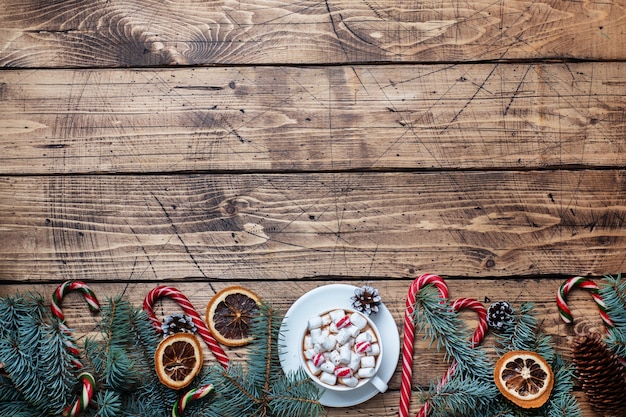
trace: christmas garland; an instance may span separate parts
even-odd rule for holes
[[[102,306],[84,283],[70,282],[61,285],[53,297],[51,309],[42,296],[34,293],[13,295],[0,299],[0,415],[18,417],[62,416],[106,417],[121,416],[161,417],[262,416],[318,416],[324,408],[318,402],[320,392],[302,371],[285,375],[279,363],[277,342],[282,315],[268,303],[262,303],[250,329],[253,341],[245,365],[229,362],[225,354],[217,364],[207,366],[194,380],[193,388],[181,393],[160,383],[155,367],[155,353],[164,336],[155,327],[148,308],[136,308],[121,297],[110,298]],[[93,312],[100,312],[99,336],[86,338],[81,348],[77,345],[66,323],[61,307],[63,295],[72,290],[82,291]],[[174,289],[168,287],[166,296],[184,297]],[[207,331],[200,318],[193,323]]]
[[[460,299],[450,303],[446,282],[436,275],[424,274],[415,280],[408,292],[405,317],[402,369],[402,379],[399,417],[407,417],[412,394],[411,385],[413,350],[415,333],[422,333],[431,346],[444,350],[445,356],[451,363],[449,370],[442,378],[432,382],[428,389],[417,389],[418,400],[424,404],[418,413],[417,417],[460,416],[468,417],[501,416],[523,416],[576,417],[582,415],[573,393],[575,377],[580,381],[593,407],[608,416],[626,416],[626,364],[626,281],[608,276],[602,288],[588,279],[577,277],[567,280],[559,290],[557,302],[562,319],[568,324],[573,320],[564,298],[571,289],[578,287],[591,292],[607,328],[607,335],[580,335],[576,338],[572,355],[574,367],[556,353],[551,338],[541,333],[532,302],[523,304],[516,309],[506,302],[495,302],[485,316],[482,305],[475,300]],[[479,326],[472,335],[459,316],[459,306],[469,306],[479,314]],[[499,360],[494,364],[489,358],[488,348],[480,345],[488,325],[495,335],[495,350]],[[525,391],[534,376],[541,378],[536,395]],[[521,378],[526,369],[519,371],[525,364],[530,364],[531,378]],[[513,373],[515,378],[507,380]]]
[[[73,417],[152,416],[158,417],[267,416],[318,416],[324,411],[319,402],[321,393],[302,370],[285,375],[278,359],[278,334],[283,315],[269,304],[262,302],[251,328],[252,344],[244,364],[231,362],[186,298],[173,287],[158,287],[147,295],[143,308],[136,308],[120,296],[108,299],[101,305],[89,287],[80,282],[66,282],[56,290],[50,307],[44,297],[37,293],[18,294],[0,298],[0,414],[14,417],[55,416]],[[399,417],[406,417],[414,394],[423,405],[417,417],[461,416],[468,417],[501,416],[558,416],[577,417],[582,414],[572,393],[575,379],[580,382],[594,408],[605,415],[624,416],[626,412],[626,294],[626,280],[607,276],[600,287],[587,278],[575,277],[564,282],[556,295],[560,318],[568,324],[574,320],[566,302],[568,294],[577,288],[589,292],[598,306],[607,333],[577,335],[573,342],[572,365],[556,353],[550,337],[542,334],[531,302],[514,307],[505,301],[495,302],[487,309],[476,300],[465,298],[450,301],[446,282],[436,275],[426,274],[417,278],[409,288],[405,313]],[[155,354],[164,340],[163,329],[179,327],[179,323],[204,340],[218,362],[201,368],[184,390],[173,389],[163,384],[155,370]],[[424,389],[411,390],[414,336],[419,333],[451,363],[448,371]],[[61,307],[64,294],[80,290],[91,312],[99,315],[98,336],[85,338],[81,347],[76,344]],[[163,324],[153,316],[152,305],[160,297],[174,298],[186,315],[169,316]],[[521,392],[516,364],[527,366],[542,380],[532,393]],[[375,289],[368,290],[357,298],[355,306],[375,313],[381,298]],[[459,315],[466,308],[478,314],[479,324],[475,330],[468,329]],[[481,343],[489,331],[495,336],[495,352]],[[514,375],[516,383],[509,383],[509,375]]]

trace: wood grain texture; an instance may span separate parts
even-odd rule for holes
[[[626,177],[623,170],[517,172],[465,172],[224,175],[0,177],[0,279],[30,281],[69,279],[117,280],[138,279],[163,280],[184,277],[251,280],[258,279],[294,280],[319,276],[405,277],[423,269],[450,276],[532,276],[548,274],[608,274],[624,270],[626,243],[623,200]]]
[[[20,1],[3,0],[0,4],[0,67],[137,67],[159,65],[238,64],[317,64],[367,62],[422,62],[539,59],[583,59],[604,60],[625,59],[623,44],[626,21],[623,3],[618,0],[602,1],[479,1],[471,2],[409,1],[387,2],[354,0],[300,1],[176,1],[144,0],[132,2],[122,0]]]
[[[602,324],[594,304],[587,293],[574,290],[567,299],[576,320],[574,325],[566,325],[560,322],[554,299],[561,280],[547,278],[540,280],[526,280],[522,286],[515,280],[496,280],[474,279],[470,287],[465,280],[447,279],[451,298],[470,297],[481,301],[487,306],[495,300],[507,300],[517,308],[521,303],[534,302],[536,314],[541,318],[541,331],[553,337],[557,351],[569,360],[572,339],[578,331],[602,331]],[[302,295],[318,286],[336,283],[336,280],[328,281],[283,282],[257,280],[244,283],[246,286],[277,307],[284,313]],[[400,378],[399,363],[389,383],[389,391],[383,395],[379,395],[361,405],[347,408],[327,408],[328,416],[394,416],[398,413]],[[341,280],[340,282],[357,286],[372,285],[379,289],[385,303],[398,325],[398,331],[401,338],[405,297],[413,278],[388,280]],[[441,355],[435,352],[424,343],[422,334],[417,334],[414,355],[413,386],[426,388],[432,380],[442,377],[448,365]],[[80,340],[85,335],[97,336],[98,316],[90,316],[84,302],[78,294],[70,294],[64,299],[63,308],[68,324],[75,329]],[[145,296],[156,284],[138,283],[131,279],[110,283],[89,283],[91,287],[101,299],[122,293],[134,306],[140,306]],[[190,300],[202,316],[211,297],[218,291],[236,282],[219,282],[212,280],[195,283],[166,282],[182,291]],[[50,298],[56,286],[51,284],[38,285],[19,284],[0,287],[0,296],[29,291],[36,291]],[[180,312],[179,308],[169,300],[157,302],[155,313],[161,318],[168,314]],[[227,353],[232,360],[239,361],[245,357],[247,348],[227,348]],[[493,335],[488,335],[483,344],[488,347],[490,356],[495,359],[496,355],[493,349]],[[476,324],[475,317],[470,313],[462,316],[471,330]],[[583,401],[582,406],[584,417],[596,416]],[[419,405],[415,395],[411,410],[417,412]],[[207,349],[205,357],[207,362],[215,360]],[[577,393],[578,397],[584,401],[584,394]]]
[[[417,169],[528,169],[552,167],[623,167],[626,163],[626,63],[582,63],[578,64],[382,66],[311,68],[208,68],[132,71],[108,70],[62,71],[10,71],[4,75],[0,95],[0,174],[136,173],[202,171],[315,171]]]
[[[597,312],[587,293],[575,291],[570,297],[576,325],[559,323],[554,296],[562,280],[573,275],[600,276],[624,271],[626,247],[626,7],[622,0],[465,2],[341,0],[310,1],[166,0],[0,0],[0,296],[33,289],[49,295],[65,279],[87,280],[101,297],[123,293],[137,306],[149,290],[162,282],[177,285],[202,310],[214,293],[229,284],[244,284],[286,311],[304,292],[334,281],[379,287],[397,325],[401,326],[406,293],[415,275],[429,271],[446,277],[453,297],[465,296],[484,301],[535,302],[544,329],[567,360],[574,334],[602,328]],[[398,416],[400,374],[397,368],[388,392],[358,406],[327,410],[329,416]],[[414,383],[425,388],[448,368],[441,356],[419,341],[415,355]],[[80,338],[97,331],[97,318],[89,316],[80,296],[72,293],[65,304],[66,316]],[[598,417],[576,387],[584,417]],[[246,358],[246,349],[228,350],[234,361]],[[161,316],[175,307],[166,301],[157,307]],[[472,313],[463,316],[473,326]]]

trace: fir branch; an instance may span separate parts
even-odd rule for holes
[[[67,399],[71,397],[76,381],[75,377],[72,372],[73,367],[72,362],[73,357],[67,349],[66,344],[70,342],[70,337],[59,328],[58,322],[54,325],[42,325],[42,332],[43,337],[39,345],[39,354],[41,358],[38,365],[38,374],[41,376],[42,382],[47,388],[46,392],[49,402],[48,409],[56,414],[60,414],[66,406]]]
[[[90,337],[86,337],[83,342],[84,358],[84,364],[87,370],[94,375],[98,376],[103,374],[104,367],[104,363],[106,358],[102,356],[99,352],[101,348],[98,341],[94,338]]]
[[[64,336],[55,337],[60,333],[59,329],[51,327],[45,320],[48,316],[48,308],[42,297],[36,294],[31,294],[24,296],[8,297],[2,300],[3,310],[2,314],[15,322],[3,323],[5,337],[0,342],[0,359],[5,365],[5,369],[10,376],[12,383],[21,393],[25,401],[29,402],[32,406],[40,410],[40,414],[51,413],[59,413],[63,410],[67,396],[71,391],[73,384],[71,377],[67,372],[69,360],[64,345]],[[61,365],[53,364],[54,361],[61,361]]]
[[[17,331],[18,327],[18,320],[21,314],[19,305],[23,303],[22,297],[18,295],[14,296],[9,296],[5,298],[0,298],[0,338],[5,339]]]
[[[262,388],[267,392],[270,386],[269,384],[274,375],[279,375],[283,373],[278,356],[278,350],[277,346],[278,334],[282,320],[278,311],[272,306],[266,303],[262,303],[259,307],[259,315],[252,320],[250,331],[253,338],[254,349],[250,349],[247,361],[247,368],[250,372],[250,377],[255,380],[255,385]]]
[[[622,332],[614,329],[611,329],[605,340],[609,348],[619,357],[626,358],[626,332]]]
[[[472,410],[483,410],[489,407],[498,394],[493,378],[492,372],[493,366],[488,359],[484,348],[480,345],[472,348],[470,342],[471,335],[465,324],[451,307],[448,301],[442,300],[432,286],[428,285],[419,292],[416,298],[413,318],[417,332],[424,333],[424,338],[428,339],[431,346],[435,345],[437,351],[444,347],[447,359],[457,361],[456,369],[442,389],[439,385],[439,381],[434,382],[427,393],[420,392],[423,401],[428,401],[431,405],[431,416],[466,415]]]
[[[85,350],[89,355],[90,363],[94,366],[94,370],[105,387],[118,391],[129,391],[138,383],[139,373],[132,359],[132,352],[128,349],[134,345],[134,341],[129,324],[130,318],[133,314],[132,308],[128,302],[117,296],[101,307],[101,320],[99,326],[101,334],[101,341],[97,342],[90,339],[85,343]]]
[[[29,356],[23,354],[20,349],[16,340],[12,338],[0,340],[0,357],[5,365],[5,369],[9,374],[16,388],[21,392],[25,399],[31,403],[36,407],[45,407],[47,400],[45,393],[46,388],[37,377],[37,369]]]
[[[458,375],[453,377],[442,387],[438,388],[436,383],[431,384],[430,391],[431,395],[426,395],[423,399],[428,401],[432,407],[431,416],[466,416],[471,409],[479,416],[487,415],[486,411],[497,397],[498,393],[492,381],[476,379],[474,376]]]
[[[303,416],[317,417],[324,409],[319,403],[320,390],[310,381],[303,369],[285,376],[279,361],[277,340],[283,316],[269,304],[261,303],[259,316],[251,323],[250,331],[253,338],[245,366],[232,363],[226,370],[216,364],[212,365],[202,380],[202,384],[212,383],[215,387],[215,394],[208,404],[191,417],[213,417],[222,416],[227,417],[259,416],[273,417]]]
[[[129,302],[118,296],[111,299],[101,308],[101,319],[99,326],[101,337],[97,339],[87,338],[84,344],[86,355],[86,362],[92,369],[97,378],[105,408],[99,412],[113,415],[118,403],[125,413],[145,416],[164,417],[168,416],[177,397],[175,391],[167,389],[158,381],[154,368],[154,353],[159,340],[147,317],[132,307]],[[147,351],[152,352],[148,357]]]
[[[622,279],[621,273],[616,277],[606,276],[606,284],[600,287],[600,293],[606,305],[607,313],[613,322],[614,327],[609,330],[605,341],[610,349],[622,358],[626,358],[626,279]]]
[[[16,389],[10,378],[0,374],[0,402],[11,402],[24,401],[23,397],[19,390]]]
[[[99,392],[96,396],[96,402],[98,410],[98,417],[115,417],[119,416],[122,409],[122,403],[120,398],[118,394],[109,390],[104,392]]]
[[[134,362],[129,358],[129,354],[125,349],[117,348],[111,348],[106,358],[105,376],[104,376],[105,386],[109,387],[117,391],[130,391],[136,385],[137,379],[136,375],[137,375]]]
[[[269,406],[270,410],[276,410],[272,415],[279,417],[288,417],[297,416],[302,417],[319,415],[323,410],[319,400],[323,391],[319,390],[315,395],[311,395],[311,386],[309,378],[304,370],[301,367],[299,370],[280,377],[274,381],[269,396],[271,398]]]
[[[215,396],[213,400],[204,411],[204,415],[208,417],[231,417],[254,416],[258,407],[258,403],[256,390],[250,379],[247,379],[243,369],[240,364],[231,364],[226,371],[221,365],[214,364],[210,366],[208,374],[202,379],[202,385],[212,383],[215,387]]]
[[[554,385],[549,401],[542,407],[544,416],[551,417],[581,417],[582,413],[578,406],[575,398],[572,393],[573,387],[574,369],[570,366],[566,365],[560,355],[556,355],[552,365],[554,376]]]
[[[500,332],[496,334],[497,350],[500,355],[508,351],[521,350],[536,352],[548,362],[553,370],[554,384],[549,401],[537,410],[522,409],[505,400],[501,401],[501,414],[523,417],[563,417],[567,416],[580,417],[581,412],[572,393],[573,387],[573,369],[565,365],[561,356],[556,354],[550,338],[538,330],[538,320],[533,314],[535,304],[525,303],[520,306],[519,312],[514,313],[514,320]]]
[[[532,351],[536,352],[550,362],[554,361],[554,350],[551,345],[551,338],[537,331],[538,325],[538,320],[532,313],[535,307],[533,303],[525,303],[520,306],[519,312],[515,312],[513,321],[508,325],[503,328],[501,332],[496,334],[496,340],[499,345],[495,348],[500,356],[507,351],[520,350]]]
[[[41,417],[41,412],[26,401],[12,401],[8,402],[0,402],[0,416],[23,417]]]
[[[169,417],[169,412],[178,398],[178,394],[176,390],[171,389],[160,383],[155,371],[155,367],[154,356],[158,345],[162,338],[155,330],[145,311],[140,308],[135,308],[130,319],[129,325],[132,331],[135,356],[135,361],[151,371],[141,371],[137,395],[141,400],[143,405],[148,405],[153,404],[153,409],[162,409]]]
[[[431,345],[435,345],[437,350],[443,347],[446,353],[446,359],[457,361],[457,368],[455,374],[473,375],[480,380],[492,380],[491,370],[492,365],[486,356],[484,349],[480,346],[472,348],[470,343],[471,335],[464,321],[459,318],[458,313],[454,312],[448,302],[440,299],[437,292],[429,285],[422,289],[416,298],[416,303],[414,313],[414,319],[417,331],[425,333],[425,338],[429,339]]]
[[[622,279],[621,272],[617,277],[605,276],[606,282],[599,290],[600,295],[602,296],[607,308],[607,313],[617,328],[626,328],[626,279]]]

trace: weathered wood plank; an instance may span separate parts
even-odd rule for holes
[[[626,63],[583,63],[579,64],[387,66],[308,68],[201,68],[176,70],[12,71],[4,73],[0,91],[0,174],[25,174],[214,171],[295,171],[421,169],[526,169],[569,166],[620,167],[626,165]]]
[[[499,172],[358,173],[235,175],[0,177],[0,279],[27,281],[68,278],[102,280],[166,280],[181,277],[228,279],[297,279],[320,276],[407,277],[420,270],[436,271],[447,276],[530,276],[550,274],[614,274],[624,269],[626,242],[623,194],[626,178],[623,170]]]
[[[369,62],[421,62],[539,59],[559,59],[564,58],[602,60],[625,59],[625,12],[620,1],[601,1],[569,2],[550,0],[534,1],[479,1],[462,3],[432,1],[399,1],[392,4],[351,0],[327,1],[175,1],[144,0],[132,2],[117,0],[100,1],[82,0],[43,2],[32,0],[18,3],[4,0],[0,3],[0,67],[137,67],[150,65],[193,64],[315,64]]]
[[[603,331],[597,310],[587,293],[575,291],[570,294],[568,301],[575,317],[575,325],[568,326],[560,322],[555,303],[555,294],[562,280],[556,279],[526,280],[522,281],[501,279],[497,280],[473,279],[469,285],[466,280],[447,279],[451,297],[469,297],[478,299],[486,305],[497,300],[507,300],[516,307],[525,302],[535,302],[537,317],[541,318],[542,332],[553,337],[557,351],[569,360],[571,341],[575,332],[588,331]],[[244,284],[284,312],[302,295],[318,286],[338,282],[328,281],[281,282],[256,280]],[[399,364],[390,382],[390,391],[383,396],[379,396],[359,406],[345,409],[328,409],[329,416],[350,415],[396,416],[399,402],[400,370]],[[381,292],[384,302],[394,317],[401,338],[404,309],[404,303],[412,278],[388,280],[347,280],[342,282],[358,286],[366,284],[375,286]],[[447,365],[438,354],[421,342],[422,335],[418,335],[414,358],[414,386],[426,387],[430,382],[445,373]],[[140,306],[145,296],[156,284],[121,280],[116,283],[89,283],[93,290],[103,299],[122,293],[133,305]],[[90,317],[84,302],[78,294],[68,294],[63,304],[65,315],[69,325],[75,329],[78,337],[96,332],[97,317]],[[221,289],[234,283],[210,281],[194,283],[168,282],[186,294],[202,316],[211,296]],[[57,284],[34,285],[18,284],[0,286],[0,297],[19,292],[36,291],[50,298]],[[159,317],[181,311],[172,301],[158,302],[155,310]],[[246,354],[246,348],[227,349],[228,355],[234,360],[241,360]],[[594,415],[584,400],[584,394],[578,394],[585,417],[590,417]],[[471,313],[464,316],[471,329],[475,324],[475,320]],[[484,343],[488,346],[493,346],[493,336],[488,336]],[[207,351],[207,361],[213,360],[211,354]],[[416,413],[419,405],[416,400],[413,405]]]

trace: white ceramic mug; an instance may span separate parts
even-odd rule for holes
[[[367,373],[373,375],[365,377],[358,377],[358,368],[355,376],[359,381],[353,386],[349,386],[341,383],[341,378],[337,376],[337,383],[334,384],[326,383],[320,379],[320,375],[325,371],[319,369],[314,365],[310,356],[314,353],[311,350],[314,343],[306,338],[312,338],[311,330],[308,322],[303,324],[302,336],[300,339],[300,356],[301,365],[312,380],[319,386],[325,389],[336,391],[350,391],[359,388],[370,382],[379,392],[385,392],[388,388],[387,383],[380,378],[377,374],[382,362],[383,354],[383,346],[379,331],[374,323],[370,318],[359,312],[346,308],[337,308],[320,312],[318,316],[315,316],[308,321],[320,321],[316,318],[322,318],[322,331],[328,330],[329,334],[339,338],[339,332],[342,330],[331,329],[334,321],[331,317],[332,312],[342,311],[350,317],[354,313],[366,321],[366,325],[355,337],[351,337],[350,342],[352,343],[351,352],[354,360],[355,355],[375,357],[375,363],[373,370],[367,369]],[[378,353],[375,355],[364,352],[360,353],[356,352],[356,339],[359,335],[369,331],[373,334],[375,342],[370,344],[371,352]],[[320,346],[315,353],[322,353],[327,357],[326,362],[331,362],[337,368],[338,366],[347,367],[347,363],[335,364],[329,358],[336,349],[324,350]],[[355,331],[349,327],[346,327],[346,332]]]

